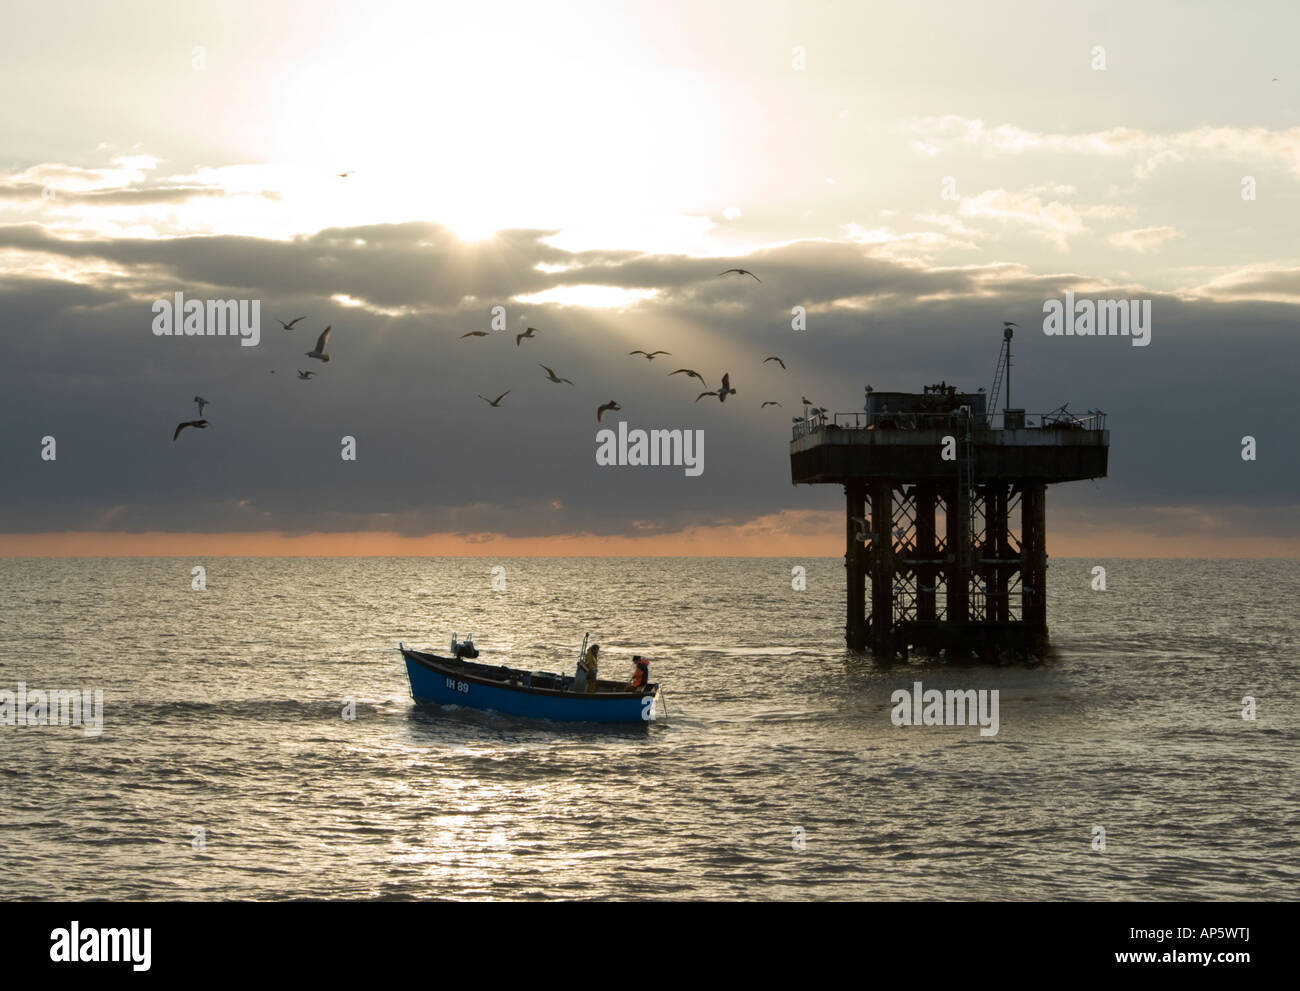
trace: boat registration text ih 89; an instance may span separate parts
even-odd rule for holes
[[[470,689],[469,683],[463,681],[459,681],[452,677],[446,677],[445,682],[448,689],[457,691],[461,693],[469,693]]]

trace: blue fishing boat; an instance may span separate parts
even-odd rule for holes
[[[398,645],[406,665],[412,698],[418,703],[434,703],[490,710],[510,715],[554,720],[598,722],[647,722],[655,718],[655,702],[659,687],[656,682],[633,688],[628,681],[597,680],[586,691],[579,680],[573,676],[477,662],[478,652],[470,640],[458,643],[453,633],[451,658]]]

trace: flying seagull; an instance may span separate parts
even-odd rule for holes
[[[776,356],[771,356],[764,359],[764,363],[775,361],[781,366],[783,370],[786,370],[786,366],[782,359]]]
[[[319,359],[324,362],[331,361],[330,356],[325,350],[327,340],[331,330],[331,326],[327,326],[320,336],[313,351],[305,352],[306,356]]]
[[[347,172],[336,174],[339,177],[344,178],[348,177],[353,174],[354,174],[355,170],[348,170]]]
[[[668,374],[670,378],[674,374],[684,373],[691,377],[699,379],[703,385],[707,387],[707,383],[699,373],[693,370],[682,368]]]
[[[297,374],[298,374],[299,379],[307,380],[317,374],[317,373],[310,371],[306,371],[298,370]]]
[[[741,275],[748,275],[752,277],[757,281],[761,282],[761,280],[749,270],[741,268],[732,268],[719,273],[719,276],[734,273]]]
[[[727,395],[734,394],[738,391],[730,387],[729,378],[729,373],[724,373],[722,380],[722,384],[718,390],[701,393],[697,398],[696,403],[706,396],[716,396],[721,402],[725,402]]]
[[[766,401],[761,404],[760,409],[764,408],[769,405],[783,406],[779,401]]]
[[[199,396],[195,396],[194,400],[198,406],[198,412],[200,417],[202,417],[204,412],[204,407],[210,403],[208,401]]]
[[[480,394],[479,397],[493,407],[498,407],[501,401],[511,390],[507,390],[507,391],[498,396],[495,400],[489,400]]]
[[[855,539],[860,542],[867,542],[874,534],[870,531],[868,521],[863,517],[853,516],[849,519],[854,523],[855,529]]]
[[[551,368],[539,363],[539,367],[541,367],[546,371],[548,380],[554,383],[566,383],[573,385],[572,381],[566,378],[558,377]]]
[[[612,400],[599,406],[598,408],[597,417],[599,423],[605,411],[619,411],[623,408],[615,401]]]
[[[525,331],[516,335],[516,342],[518,348],[523,338],[533,338],[538,332],[536,328],[531,327],[527,327]]]
[[[208,421],[205,419],[197,419],[199,420],[187,421],[179,423],[175,430],[172,441],[176,440],[183,429],[191,426],[202,429],[208,427]]]
[[[305,318],[303,315],[292,320],[287,323],[281,320],[277,320],[285,330],[292,330],[295,324]]]
[[[460,339],[463,339],[467,337],[473,337],[488,336],[488,332],[482,331],[473,331],[460,335]]]
[[[1015,327],[1019,326],[1015,323],[1010,321],[1003,321],[1004,327]]]
[[[649,360],[653,360],[654,357],[661,354],[665,355],[669,355],[672,353],[661,350],[649,353],[639,349],[629,352],[629,356],[640,354],[645,356]]]

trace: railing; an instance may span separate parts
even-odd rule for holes
[[[824,429],[859,430],[876,429],[916,430],[939,429],[959,429],[965,414],[952,412],[936,413],[911,412],[905,413],[882,412],[874,414],[861,412],[857,413],[820,413],[794,419],[793,440]],[[1014,413],[1013,428],[1043,430],[1075,430],[1100,431],[1105,429],[1107,414],[1100,410],[1091,409],[1079,415],[1061,407],[1046,413]],[[994,430],[1007,429],[1005,412],[983,416],[982,422],[973,425],[976,430]]]

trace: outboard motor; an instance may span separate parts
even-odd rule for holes
[[[457,643],[453,637],[452,649],[453,653],[456,658],[474,659],[478,657],[479,653],[472,642],[472,635],[469,635],[464,642]]]

